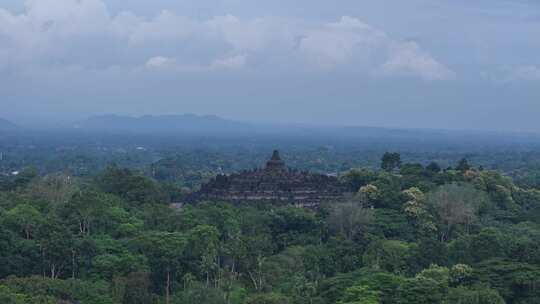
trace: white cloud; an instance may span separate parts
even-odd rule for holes
[[[384,33],[371,27],[357,19],[349,17],[342,17],[341,21],[334,23],[329,23],[319,27],[316,27],[308,31],[300,43],[300,50],[307,56],[307,60],[323,68],[332,68],[342,64],[349,63],[354,57],[370,58],[374,51],[383,48],[388,39]]]
[[[230,57],[215,60],[212,64],[211,67],[213,69],[237,69],[242,68],[246,65],[247,61],[246,56],[242,55],[238,55]]]
[[[450,70],[427,54],[414,42],[405,42],[401,43],[392,43],[388,60],[382,65],[381,69],[384,74],[389,74],[393,75],[398,74],[412,74],[417,75],[426,80],[442,80],[451,78],[454,74]]]
[[[309,32],[301,42],[300,48],[306,55],[309,61],[323,68],[333,68],[340,65],[350,64],[351,61],[372,69],[375,73],[388,76],[399,75],[414,75],[427,80],[442,80],[451,78],[453,73],[446,67],[431,56],[414,42],[402,42],[392,39],[382,31],[351,17],[343,17],[339,22],[326,24]]]
[[[165,10],[152,20],[148,21],[143,21],[133,25],[132,30],[129,34],[129,41],[131,45],[135,46],[147,43],[157,43],[167,41],[184,41],[197,34],[200,30],[197,23],[188,18],[177,15],[169,11]]]
[[[204,23],[208,30],[218,35],[229,45],[235,50],[241,52],[255,52],[278,48],[284,50],[291,50],[295,48],[295,37],[301,34],[301,30],[295,21],[276,18],[259,18],[252,20],[243,20],[231,15],[226,16],[216,16]]]
[[[149,59],[146,63],[146,67],[151,69],[155,69],[170,68],[175,67],[177,64],[176,60],[172,58],[169,58],[161,56],[157,56]]]
[[[148,60],[145,65],[145,68],[152,70],[163,70],[183,72],[200,72],[220,70],[230,70],[239,69],[245,67],[247,60],[245,56],[241,55],[237,55],[235,56],[217,59],[210,64],[206,65],[186,65],[178,63],[177,59],[161,56],[156,56],[149,59]]]
[[[381,30],[352,17],[343,17],[336,22],[312,24],[299,20],[262,17],[246,21],[231,15],[213,17],[205,21],[200,21],[165,10],[153,18],[144,18],[126,11],[112,17],[102,0],[31,0],[26,2],[26,11],[22,14],[16,14],[0,9],[0,66],[62,66],[99,67],[122,66],[126,68],[144,67],[156,70],[191,71],[208,71],[245,68],[252,62],[264,67],[264,62],[281,62],[292,67],[308,66],[317,69],[351,68],[368,72],[381,71],[385,75],[410,75],[429,80],[448,79],[451,72],[414,42],[403,43],[391,38]]]
[[[107,8],[102,0],[56,0],[52,1],[34,0],[28,0],[25,4],[28,12],[22,16],[27,18],[30,25],[41,27],[46,31],[52,31],[56,35],[63,35],[67,36],[101,32],[106,31],[110,21],[110,17]]]

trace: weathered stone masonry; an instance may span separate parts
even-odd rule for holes
[[[202,186],[200,191],[193,195],[192,200],[199,201],[208,200],[212,201],[245,202],[253,201],[286,203],[309,208],[318,206],[321,202],[343,200],[345,188],[336,177],[289,169],[281,159],[278,151],[274,151],[273,155],[264,168],[227,175],[218,175],[208,183]]]

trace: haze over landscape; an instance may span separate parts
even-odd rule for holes
[[[234,120],[333,125],[424,128],[540,131],[537,116],[540,111],[540,58],[540,7],[537,1],[435,1],[416,0],[404,2],[386,1],[340,1],[339,5],[325,1],[278,1],[206,0],[198,1],[38,0],[28,1],[4,0],[0,6],[0,72],[2,117],[21,124],[34,125],[79,121],[93,115],[110,114],[135,115],[185,114],[216,115]]]

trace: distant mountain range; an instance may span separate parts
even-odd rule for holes
[[[15,124],[5,119],[0,118],[0,131],[5,130],[13,130],[18,129],[18,126]]]
[[[116,115],[107,115],[91,117],[75,126],[75,128],[80,130],[113,133],[159,134],[190,134],[194,135],[211,134],[219,135],[226,134],[235,134],[244,133],[249,130],[250,124],[228,120],[215,116],[201,116],[190,114],[176,115],[148,116],[135,117]]]
[[[382,144],[390,142],[399,143],[408,143],[415,142],[419,144],[446,143],[455,142],[480,144],[484,143],[515,144],[535,142],[540,144],[540,138],[539,134],[524,133],[479,131],[455,130],[382,128],[376,127],[312,126],[297,124],[272,124],[240,122],[226,119],[211,115],[203,116],[188,114],[178,115],[144,116],[136,117],[117,115],[107,115],[91,117],[75,125],[75,130],[107,134],[133,134],[157,136],[167,136],[176,135],[184,137],[196,138],[202,136],[225,139],[230,138],[248,138],[258,141],[266,141],[270,142],[282,139],[296,141],[368,142],[375,144]]]

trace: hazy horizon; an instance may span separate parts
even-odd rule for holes
[[[255,128],[249,132],[256,130],[267,132],[271,131],[277,134],[286,134],[287,128],[292,132],[319,132],[342,132],[348,130],[363,130],[372,135],[371,131],[378,132],[410,132],[419,138],[436,134],[456,135],[461,134],[469,136],[523,136],[535,138],[540,136],[540,131],[470,128],[409,127],[386,125],[370,125],[339,123],[251,120],[233,119],[212,114],[179,113],[134,115],[117,113],[104,113],[92,115],[68,118],[62,117],[54,119],[50,118],[24,119],[19,120],[0,117],[0,122],[5,121],[14,125],[19,131],[50,131],[54,132],[61,131],[97,131],[105,136],[109,127],[113,133],[126,131],[130,133],[144,135],[155,134],[170,135],[170,132],[179,131],[180,125],[175,126],[170,130],[163,129],[172,119],[190,128],[189,134],[196,135],[193,128],[202,128],[207,132],[216,132],[219,137],[219,122],[217,126],[208,125],[214,118],[226,125],[232,123],[244,128],[249,127]],[[101,118],[116,120],[121,125],[115,125],[113,121],[106,121],[114,125],[98,126]],[[124,130],[120,127],[126,118],[133,119],[129,124],[130,128],[136,128],[136,130]],[[197,123],[184,120],[185,117],[193,117],[201,120]],[[98,125],[93,124],[82,126],[97,119]],[[380,133],[380,138],[387,138],[388,134]],[[229,130],[229,136],[238,131]],[[153,123],[144,119],[152,118]],[[361,137],[362,133],[357,135]]]
[[[113,114],[136,116],[192,113],[200,115],[213,115],[237,121],[323,125],[462,130],[483,130],[540,132],[540,84],[540,6],[540,1],[436,1],[416,0],[398,3],[388,0],[342,1],[337,4],[325,1],[263,1],[255,3],[246,0],[158,1],[81,0],[4,0],[0,6],[0,116],[19,124],[44,125],[75,122],[94,115]]]

